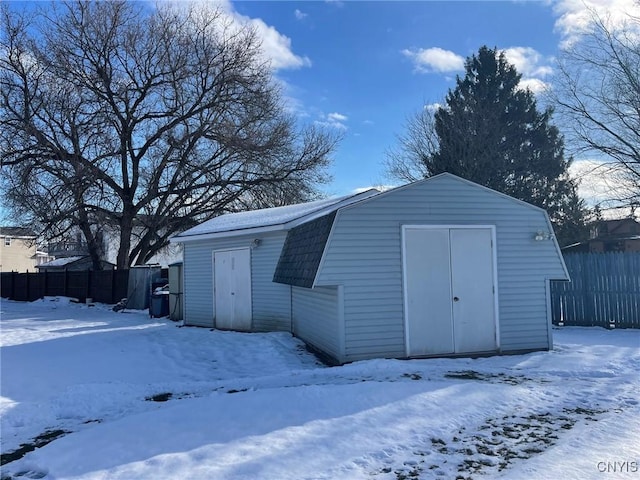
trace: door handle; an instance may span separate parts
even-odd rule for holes
[[[458,302],[459,301],[459,297],[455,296],[454,295],[453,300],[454,302]]]

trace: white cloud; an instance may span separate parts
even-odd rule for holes
[[[294,14],[297,20],[302,20],[309,16],[307,15],[309,14],[305,13],[298,9],[295,9]]]
[[[344,122],[349,119],[348,118],[347,116],[336,112],[332,113],[329,113],[326,118],[330,121],[340,122]]]
[[[528,78],[543,78],[553,73],[552,66],[544,64],[545,60],[542,54],[530,47],[512,47],[504,50],[508,61],[515,66],[519,73]]]
[[[321,126],[338,129],[345,130],[349,127],[344,123],[349,119],[346,115],[336,112],[325,114],[321,114],[320,119],[315,121],[314,123]]]
[[[550,89],[550,84],[547,83],[539,79],[533,78],[527,79],[523,78],[520,82],[519,87],[523,90],[528,89],[534,94],[538,94],[546,91]]]
[[[426,104],[423,108],[428,112],[432,114],[436,112],[439,109],[443,107],[443,105],[439,103],[435,102],[437,103]]]
[[[416,71],[423,73],[435,72],[440,73],[460,71],[464,69],[464,63],[465,59],[461,56],[451,51],[436,47],[424,49],[404,49],[401,53],[413,61]]]
[[[553,73],[553,69],[549,63],[553,59],[548,59],[531,47],[511,47],[504,50],[507,61],[515,66],[516,70],[523,76],[519,86],[523,88],[528,88],[534,93],[539,93],[549,88],[549,84],[546,83],[544,79]]]
[[[274,70],[289,69],[295,69],[303,67],[307,67],[311,65],[311,61],[308,57],[298,55],[293,52],[291,39],[285,35],[279,32],[273,27],[267,24],[261,18],[252,18],[242,15],[235,10],[230,0],[219,0],[210,2],[202,1],[188,2],[172,2],[176,7],[187,6],[193,6],[197,9],[218,9],[225,17],[229,24],[230,31],[247,26],[253,28],[256,32],[262,44],[262,50],[266,60],[270,62],[271,66]]]
[[[619,198],[621,190],[621,181],[612,165],[599,160],[589,159],[581,159],[573,162],[569,168],[569,173],[571,177],[579,181],[578,189],[578,193],[589,205],[601,205],[606,208],[619,204],[615,199]]]
[[[562,36],[561,47],[565,48],[569,47],[579,40],[580,35],[586,33],[591,30],[594,13],[603,20],[608,30],[613,31],[625,24],[631,17],[640,18],[640,3],[636,0],[561,0],[553,3],[553,9],[558,17],[555,24],[555,28]]]
[[[234,13],[240,21],[248,23],[255,28],[262,41],[262,48],[265,54],[270,61],[271,65],[274,70],[287,69],[295,69],[297,68],[311,66],[311,62],[309,58],[305,56],[301,57],[293,53],[291,46],[291,39],[280,33],[273,27],[268,25],[261,19],[253,19]]]

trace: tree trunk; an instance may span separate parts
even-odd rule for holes
[[[131,246],[131,239],[133,227],[134,214],[128,209],[124,210],[120,224],[120,241],[116,264],[118,269],[127,269],[129,266],[129,253]]]

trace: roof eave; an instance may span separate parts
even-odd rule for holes
[[[243,229],[204,233],[185,236],[177,235],[169,239],[170,243],[188,243],[198,241],[214,239],[225,238],[257,234],[287,230],[286,224],[276,224],[267,226],[247,228]]]
[[[379,192],[373,188],[345,200],[326,206],[283,223],[265,226],[215,232],[196,234],[185,236],[177,235],[169,239],[171,243],[184,243],[203,240],[232,237],[278,231],[286,231],[297,226],[324,216],[342,208],[362,201],[377,195]]]

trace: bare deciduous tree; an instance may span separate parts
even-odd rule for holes
[[[294,117],[287,113],[269,65],[264,62],[255,30],[232,23],[223,11],[201,5],[159,4],[152,10],[147,5],[121,1],[105,2],[78,1],[65,4],[54,4],[29,20],[4,6],[0,51],[0,132],[5,198],[13,212],[25,214],[54,236],[79,227],[87,241],[95,266],[99,266],[101,229],[115,229],[119,236],[118,268],[143,263],[166,245],[170,236],[214,216],[247,207],[277,205],[316,196],[316,186],[327,179],[325,170],[339,137],[314,127],[298,128]]]
[[[413,182],[430,176],[427,166],[428,159],[434,156],[439,150],[439,141],[435,126],[434,114],[439,105],[428,105],[408,118],[405,127],[405,132],[397,136],[397,146],[387,151],[385,164],[387,173],[390,177],[406,182]]]
[[[602,162],[597,174],[609,176],[617,186],[614,205],[631,206],[640,203],[640,19],[629,15],[624,22],[618,23],[609,17],[602,17],[593,12],[590,26],[559,58],[558,73],[552,94],[559,114],[563,116],[563,123],[567,129],[567,144],[576,149],[576,156],[593,155]]]

